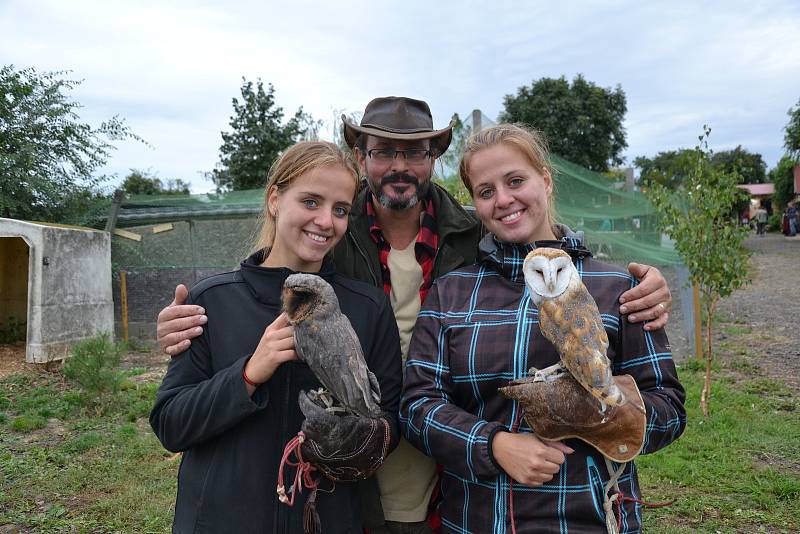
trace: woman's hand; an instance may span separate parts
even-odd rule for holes
[[[282,312],[265,330],[252,356],[245,366],[244,371],[249,380],[257,384],[261,384],[269,380],[280,365],[285,362],[299,359],[294,349],[294,327],[290,325],[286,314]],[[252,395],[257,387],[247,383],[248,394]]]
[[[633,323],[649,320],[643,327],[648,331],[657,330],[666,326],[672,303],[671,293],[664,277],[656,267],[631,262],[628,266],[629,272],[640,281],[640,284],[622,294],[620,298],[620,313],[628,314],[628,321]]]
[[[561,442],[546,442],[541,440],[533,434],[520,434],[501,431],[495,434],[492,443],[492,452],[496,461],[511,478],[524,485],[531,487],[537,487],[550,480],[560,469],[565,460],[565,454],[570,454],[575,451]]]

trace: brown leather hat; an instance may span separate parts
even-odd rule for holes
[[[440,155],[446,151],[451,141],[453,127],[456,121],[451,121],[446,128],[434,131],[431,111],[427,103],[423,101],[404,97],[397,97],[392,96],[373,99],[366,107],[360,125],[350,122],[344,114],[342,116],[344,137],[347,144],[352,150],[360,133],[367,134],[386,139],[409,140],[431,139],[431,149],[436,151],[436,156]]]

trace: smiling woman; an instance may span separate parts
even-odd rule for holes
[[[203,279],[191,289],[187,303],[202,307],[210,320],[190,349],[172,358],[149,420],[162,444],[171,451],[184,451],[179,477],[173,532],[303,532],[303,506],[280,506],[276,492],[285,444],[304,432],[305,445],[318,443],[314,435],[325,435],[297,404],[301,392],[321,388],[320,381],[295,351],[294,326],[281,310],[281,293],[288,277],[298,271],[316,274],[332,287],[341,312],[347,317],[362,348],[367,366],[377,379],[381,395],[381,414],[340,419],[341,435],[350,435],[355,452],[346,459],[361,466],[365,457],[375,469],[398,441],[397,412],[401,379],[399,337],[389,301],[380,289],[338,275],[326,257],[344,234],[358,179],[354,162],[331,142],[302,142],[288,149],[271,167],[266,189],[261,232],[253,253],[242,262],[239,270]],[[355,484],[323,482],[320,493],[311,499],[325,532],[344,533],[362,532],[358,492]],[[369,436],[352,430],[365,427],[380,429]],[[323,473],[326,464],[322,461],[315,464]],[[376,453],[376,443],[386,448]],[[347,443],[337,442],[337,447],[347,447]]]

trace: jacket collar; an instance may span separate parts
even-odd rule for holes
[[[513,281],[523,282],[522,266],[528,252],[540,247],[556,248],[566,251],[572,258],[573,262],[586,257],[591,257],[591,253],[583,244],[583,232],[574,232],[565,225],[556,223],[556,240],[542,240],[527,244],[509,243],[500,241],[491,233],[485,235],[478,245],[482,257],[482,261],[488,263],[490,267],[496,270],[505,277]]]
[[[287,277],[297,272],[287,267],[265,267],[260,265],[264,260],[268,251],[263,249],[243,260],[240,265],[240,271],[242,278],[258,301],[270,305],[281,305],[281,289]],[[326,257],[319,272],[313,273],[321,277],[330,283],[335,275],[333,264]]]

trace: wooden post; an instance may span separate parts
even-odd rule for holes
[[[693,284],[693,297],[694,319],[694,342],[696,355],[696,359],[701,360],[703,355],[702,340],[701,314],[699,294],[699,290],[696,284]]]
[[[127,298],[126,275],[126,271],[120,271],[120,290],[121,296],[120,300],[121,306],[121,313],[123,337],[124,342],[128,343],[129,339],[128,320]]]

